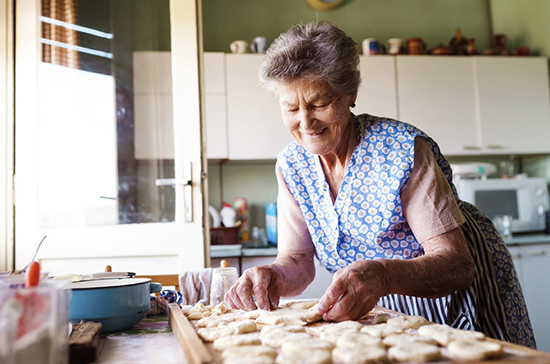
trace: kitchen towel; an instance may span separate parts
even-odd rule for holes
[[[190,271],[182,273],[179,278],[179,285],[182,296],[181,305],[193,305],[198,302],[208,305],[209,303],[210,291],[210,287],[212,275],[212,268],[206,268],[199,271]]]

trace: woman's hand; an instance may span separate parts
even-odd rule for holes
[[[225,294],[225,300],[231,307],[248,311],[258,309],[270,310],[278,307],[280,296],[278,284],[279,277],[275,269],[272,268],[270,264],[263,266],[257,266],[246,270],[231,289]]]
[[[325,321],[341,321],[358,319],[368,313],[376,304],[379,298],[387,294],[387,284],[383,266],[376,261],[359,261],[353,263],[346,267],[335,273],[332,283],[320,300],[319,311],[322,314]]]
[[[313,261],[314,254],[312,249],[312,251],[297,254],[287,255],[280,253],[274,263],[269,265],[259,266],[247,269],[225,296],[225,301],[233,308],[245,310],[254,310],[258,308],[266,310],[274,309],[278,307],[280,297],[293,297],[299,295],[312,281],[315,275],[315,269]]]

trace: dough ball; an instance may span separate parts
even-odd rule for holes
[[[453,328],[447,325],[437,324],[423,326],[418,329],[418,334],[423,336],[430,337],[438,342],[441,346],[447,346],[451,342],[455,340],[483,340],[487,337],[483,333],[474,331],[470,331]]]
[[[282,346],[284,342],[293,341],[298,341],[307,340],[313,337],[309,334],[304,332],[294,333],[290,332],[282,331],[274,331],[265,335],[261,340],[263,345],[266,345],[271,347],[278,348]]]
[[[281,324],[288,325],[304,325],[321,320],[322,317],[317,310],[317,304],[308,309],[294,309],[282,307],[271,311],[262,311],[256,319],[257,323],[268,325],[277,325]]]
[[[385,349],[378,347],[365,347],[358,346],[354,347],[347,347],[343,348],[339,347],[333,350],[332,355],[334,363],[345,364],[365,364],[384,363],[388,361],[387,352]]]
[[[318,338],[312,337],[309,339],[298,341],[288,341],[283,343],[281,347],[281,351],[282,353],[290,356],[292,354],[298,352],[316,350],[325,350],[330,351],[334,348],[334,344],[330,342]]]
[[[275,359],[269,356],[249,356],[247,357],[231,357],[224,359],[223,363],[226,364],[271,364],[275,363]]]
[[[387,323],[372,325],[367,325],[362,328],[360,332],[366,333],[370,335],[378,337],[383,338],[392,334],[404,333],[401,327],[395,325],[391,325]]]
[[[238,346],[225,349],[222,354],[222,358],[239,358],[250,357],[265,356],[269,357],[273,359],[278,355],[278,351],[276,349],[264,346],[257,344],[259,345],[252,345]]]
[[[197,323],[197,327],[216,327],[220,325],[221,324],[225,324],[236,321],[235,317],[223,316],[212,316],[213,315],[200,319]]]
[[[390,319],[392,318],[391,315],[384,313],[376,315],[372,323],[373,324],[378,324],[385,323]]]
[[[304,326],[296,325],[290,325],[278,324],[280,325],[266,326],[261,329],[261,335],[262,337],[271,332],[276,331],[280,331],[280,330],[288,332],[305,332],[306,330]]]
[[[462,360],[474,361],[497,357],[501,355],[503,351],[502,346],[498,343],[490,341],[468,340],[456,340],[449,343],[448,348],[450,355],[454,358]]]
[[[408,342],[391,347],[388,351],[388,357],[392,360],[403,362],[428,362],[437,360],[441,358],[441,354],[440,350],[437,346],[429,344],[417,342]]]
[[[421,316],[410,316],[404,315],[406,316],[398,316],[387,320],[387,324],[398,326],[404,329],[417,329],[422,326],[426,325],[431,324],[428,320]]]
[[[403,333],[404,334],[393,334],[386,337],[382,341],[385,346],[394,346],[398,345],[412,342],[413,343],[419,342],[434,345],[438,345],[437,341],[431,338],[431,337],[415,335]]]
[[[320,333],[332,334],[336,334],[345,332],[349,331],[356,332],[360,331],[364,326],[361,322],[354,321],[348,320],[350,321],[345,321],[333,324],[326,325],[322,326],[319,330]]]
[[[239,321],[231,322],[227,324],[221,324],[217,327],[201,328],[197,330],[198,335],[205,341],[212,342],[220,338],[225,336],[241,334],[250,332],[254,332],[256,329],[256,325],[254,321],[250,320]]]
[[[293,353],[290,355],[282,354],[276,357],[276,363],[283,364],[332,364],[332,356],[330,351],[324,350],[304,350],[302,351]]]
[[[369,334],[358,332],[346,332],[339,336],[336,342],[336,346],[340,348],[345,348],[361,346],[371,346],[384,348],[381,338],[369,335]]]
[[[224,336],[219,338],[214,341],[213,345],[214,349],[219,351],[223,351],[229,348],[252,345],[261,345],[261,341],[257,334],[242,334],[238,335],[234,335]]]

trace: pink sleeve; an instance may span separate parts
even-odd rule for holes
[[[277,213],[278,233],[278,252],[285,254],[291,254],[311,252],[314,248],[303,214],[298,204],[287,187],[279,167],[277,163],[276,168],[276,173],[278,185]]]
[[[409,181],[402,191],[401,196],[404,216],[416,238],[421,243],[429,239],[447,232],[463,224],[465,219],[459,208],[446,178],[435,160],[428,144],[422,137],[416,137],[415,144],[414,166]]]

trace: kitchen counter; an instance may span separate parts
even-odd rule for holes
[[[535,244],[546,244],[550,243],[550,234],[546,234],[538,233],[534,234],[528,233],[523,234],[515,234],[510,238],[505,240],[506,245],[514,245]]]
[[[273,256],[277,256],[277,246],[271,245],[264,247],[247,248],[246,245],[237,244],[235,245],[212,245],[210,248],[211,252],[210,254],[211,258],[243,257]]]

